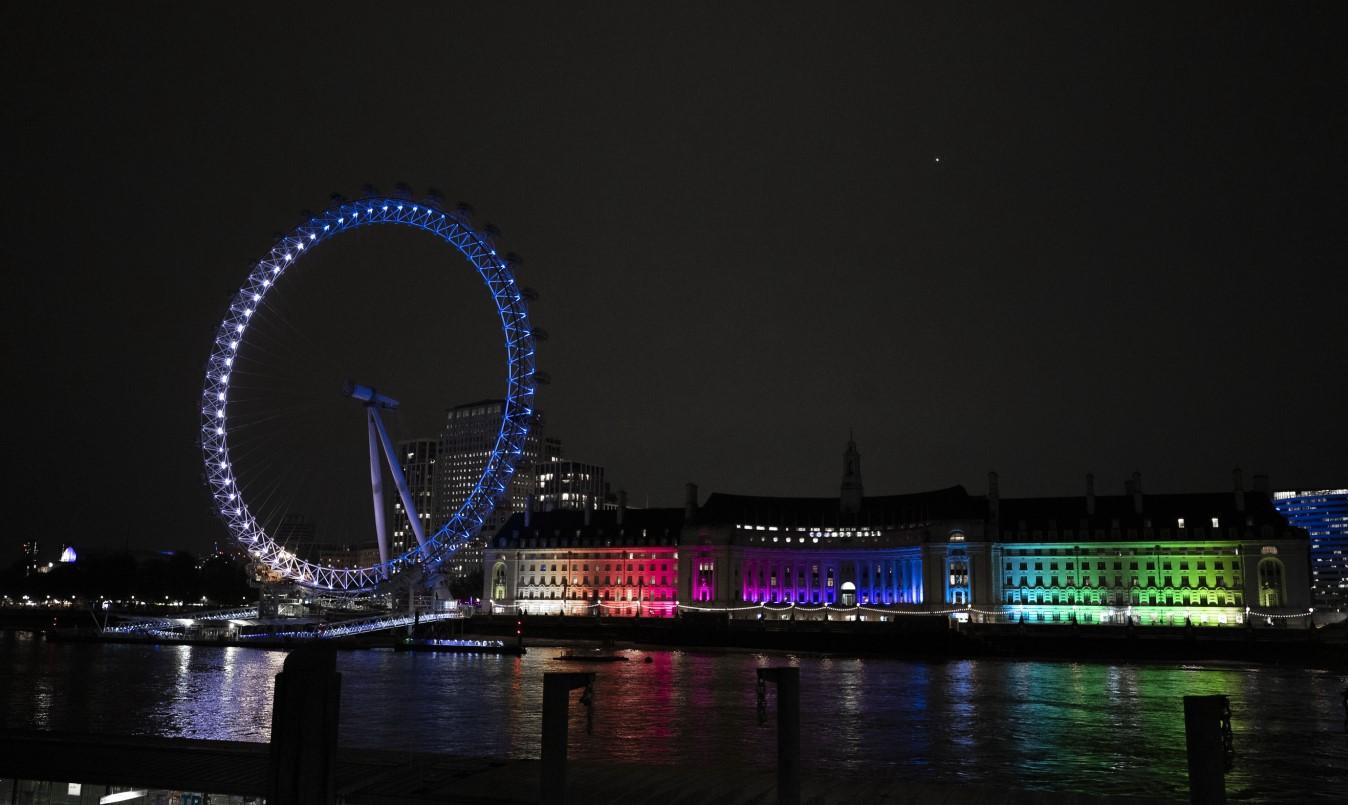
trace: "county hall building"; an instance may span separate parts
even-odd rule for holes
[[[1001,498],[996,474],[989,474],[987,494],[973,495],[960,486],[914,494],[865,496],[857,445],[848,442],[838,496],[814,498],[749,496],[713,493],[699,506],[696,488],[689,484],[683,509],[529,512],[514,515],[488,547],[485,598],[497,613],[640,616],[721,613],[730,618],[884,620],[907,615],[930,615],[975,621],[1206,626],[1265,625],[1305,626],[1311,613],[1307,532],[1290,525],[1273,505],[1266,477],[1258,476],[1247,491],[1238,470],[1227,493],[1145,494],[1136,472],[1119,495],[1097,495],[1091,475],[1079,497]]]

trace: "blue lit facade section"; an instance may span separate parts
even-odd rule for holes
[[[1310,538],[1310,553],[1312,594],[1316,604],[1340,607],[1348,606],[1348,488],[1277,492],[1274,496],[1275,507],[1292,525],[1306,529]]]

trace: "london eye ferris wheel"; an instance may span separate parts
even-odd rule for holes
[[[257,260],[233,299],[215,335],[201,397],[201,444],[207,482],[215,509],[239,544],[275,577],[317,591],[352,593],[371,591],[396,576],[417,570],[435,570],[477,534],[506,493],[524,451],[535,408],[535,334],[530,326],[525,290],[517,284],[514,256],[499,255],[489,232],[475,227],[466,208],[447,210],[436,201],[372,194],[356,201],[341,201],[279,237],[267,253]],[[232,404],[231,383],[242,355],[261,348],[249,341],[250,329],[266,309],[268,298],[304,258],[345,233],[371,227],[396,227],[425,233],[452,247],[476,272],[492,298],[505,347],[506,385],[499,431],[473,490],[444,521],[422,528],[379,411],[396,409],[399,403],[379,389],[351,382],[346,387],[347,396],[365,405],[379,560],[363,567],[327,567],[291,549],[244,499],[249,486],[241,481],[231,451]],[[383,520],[381,450],[387,462],[398,494],[411,520],[416,544],[391,552]]]

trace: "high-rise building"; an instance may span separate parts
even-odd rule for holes
[[[36,538],[22,544],[23,563],[25,575],[30,575],[37,571],[38,565],[39,543]]]
[[[413,501],[413,505],[425,534],[429,538],[441,521],[435,521],[435,471],[440,443],[438,439],[421,438],[398,442],[397,449],[399,463]],[[408,515],[403,506],[400,495],[395,493],[392,497],[392,507],[391,556],[397,556],[417,544]]]
[[[435,479],[435,523],[442,524],[449,520],[471,493],[482,476],[499,436],[505,401],[497,399],[473,402],[449,408],[439,443]],[[496,533],[514,512],[525,510],[527,499],[535,493],[537,483],[536,464],[560,454],[560,440],[544,438],[542,417],[536,413],[529,432],[510,487],[493,514],[488,517],[478,537],[462,548],[446,563],[445,570],[452,576],[464,576],[481,569],[483,548],[487,539]]]
[[[567,509],[582,510],[588,508],[599,510],[607,508],[608,486],[605,480],[605,468],[599,465],[558,458],[540,462],[536,469],[537,479],[536,506],[543,511]]]
[[[1274,494],[1276,508],[1293,524],[1308,531],[1310,540],[1311,582],[1314,601],[1318,604],[1336,606],[1348,605],[1348,488],[1300,491],[1281,491]]]

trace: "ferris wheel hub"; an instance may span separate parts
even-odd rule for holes
[[[351,381],[346,381],[343,386],[343,393],[347,396],[367,404],[390,410],[396,409],[400,406],[397,400],[377,392],[373,387],[357,384]]]

